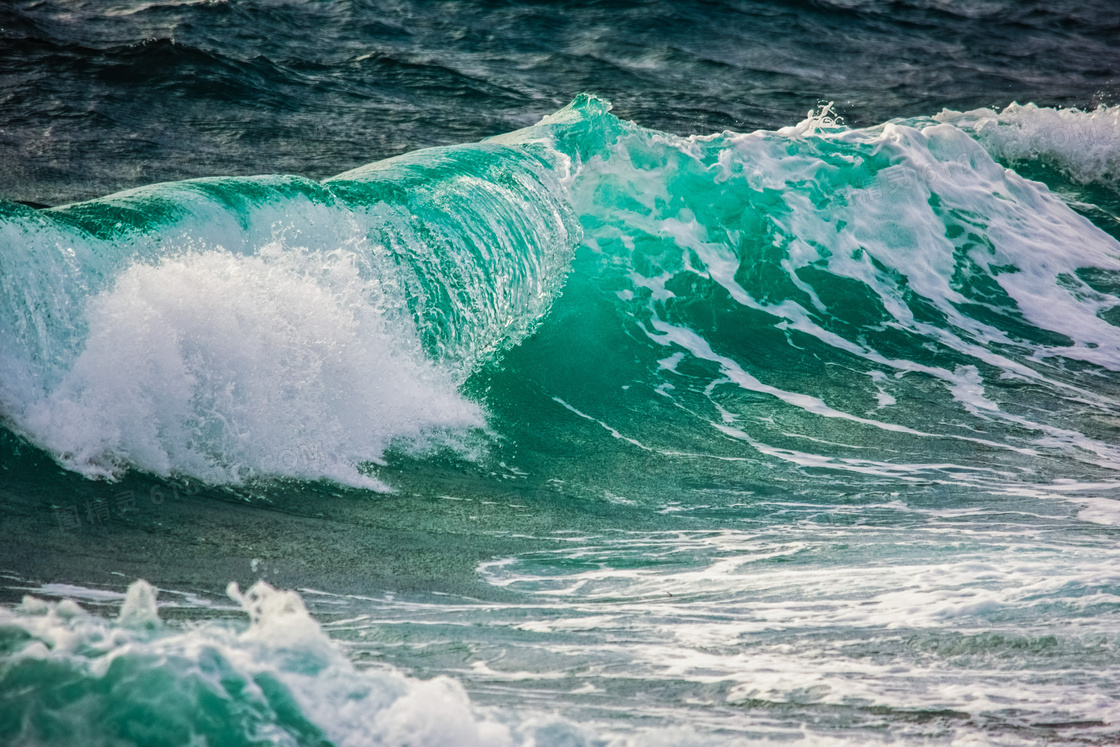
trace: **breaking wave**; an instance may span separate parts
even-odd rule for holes
[[[572,422],[658,459],[700,456],[820,468],[890,479],[1005,479],[1032,474],[1034,459],[1060,455],[1073,469],[1113,475],[1120,465],[1112,434],[1119,414],[1112,374],[1120,368],[1120,243],[1079,203],[1008,167],[1050,165],[1078,183],[1110,189],[1118,160],[1116,110],[1062,111],[1026,106],[894,121],[862,130],[845,127],[827,108],[783,130],[680,138],[616,119],[602,100],[583,96],[535,126],[477,144],[427,150],[367,166],[320,183],[296,177],[223,178],[164,184],[46,211],[5,204],[0,220],[0,407],[10,427],[83,475],[112,477],[129,468],[229,484],[250,475],[326,479],[384,490],[375,470],[393,445],[422,449]]]

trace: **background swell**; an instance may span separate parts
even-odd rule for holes
[[[564,3],[454,2],[114,2],[39,0],[0,7],[0,143],[5,155],[0,197],[55,205],[155,182],[213,175],[291,172],[318,179],[376,160],[432,145],[471,141],[528,125],[587,90],[614,101],[616,115],[649,128],[680,134],[773,128],[797,121],[821,99],[834,100],[852,126],[952,109],[1003,106],[1015,100],[1086,107],[1113,100],[1120,68],[1116,15],[1110,2],[960,2],[849,0],[842,2],[568,2]]]

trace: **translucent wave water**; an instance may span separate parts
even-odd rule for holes
[[[116,623],[34,599],[5,614],[0,692],[31,681],[3,729],[13,738],[50,742],[79,706],[48,706],[54,666],[81,684],[92,742],[122,738],[133,722],[117,713],[140,672],[188,694],[165,733],[226,735],[231,741],[453,744],[684,744],[707,741],[1100,743],[1115,739],[1118,584],[1115,566],[1120,278],[1116,199],[1116,110],[1072,111],[1020,105],[846,127],[828,106],[785,128],[682,138],[613,116],[605,100],[583,96],[533,126],[471,145],[423,150],[317,182],[295,177],[228,178],[170,183],[43,211],[5,203],[0,220],[0,400],[9,460],[53,460],[67,475],[38,468],[27,488],[57,495],[80,474],[104,491],[143,484],[204,490],[201,500],[175,493],[175,506],[273,506],[266,529],[217,540],[220,557],[245,557],[250,575],[328,573],[311,540],[268,551],[270,528],[317,532],[335,520],[337,552],[419,582],[399,597],[303,587],[302,598],[263,586],[236,598],[253,622],[186,627],[158,623],[147,586],[133,586]],[[417,544],[416,558],[362,543],[382,531]],[[202,617],[229,617],[228,604],[201,593],[184,606]],[[166,529],[173,564],[188,556],[194,529]],[[84,592],[27,585],[39,597]]]

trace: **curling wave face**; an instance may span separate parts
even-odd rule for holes
[[[294,177],[212,179],[160,185],[44,212],[4,205],[0,353],[0,407],[10,423],[66,466],[92,476],[113,475],[130,466],[162,476],[178,474],[221,484],[259,475],[286,475],[381,487],[354,466],[377,461],[390,440],[422,440],[482,426],[481,411],[455,391],[473,369],[526,334],[544,314],[563,277],[580,229],[562,194],[552,153],[526,135],[506,143],[436,149],[358,169],[321,184]]]

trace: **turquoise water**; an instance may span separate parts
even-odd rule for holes
[[[1115,217],[1118,111],[1007,107],[846,127],[826,106],[781,129],[681,138],[614,117],[605,100],[586,95],[535,125],[479,143],[421,150],[319,182],[297,177],[216,178],[160,184],[44,211],[5,202],[0,220],[0,409],[4,414],[6,607],[0,612],[0,741],[31,744],[532,744],[865,743],[1104,744],[1116,739],[1119,612],[1117,388],[1120,248]]]

